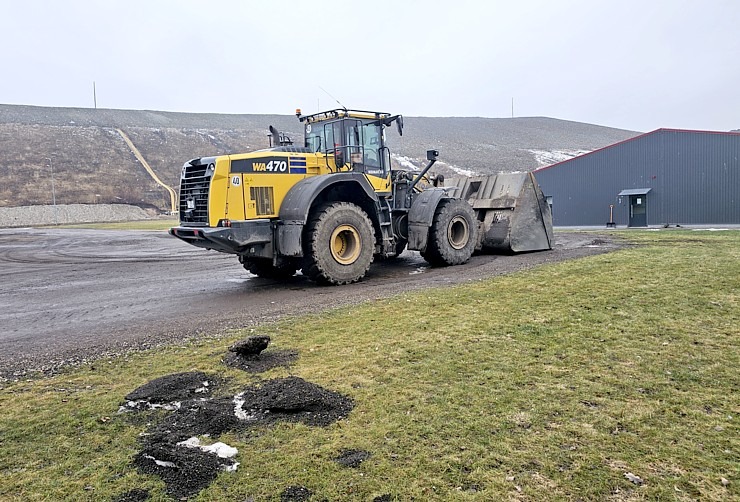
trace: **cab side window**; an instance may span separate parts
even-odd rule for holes
[[[311,125],[310,123],[306,125],[305,142],[305,146],[310,149],[311,152],[316,153],[325,149],[326,147],[326,143],[323,139],[323,127]]]
[[[381,153],[381,144],[382,126],[376,121],[364,124],[363,129],[363,148],[364,162],[367,174],[380,177],[385,177],[386,173],[383,164],[383,159]]]

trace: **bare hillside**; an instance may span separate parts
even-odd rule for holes
[[[514,171],[527,171],[554,162],[547,162],[548,157],[555,161],[600,148],[635,136],[640,133],[587,124],[543,117],[517,118],[444,118],[410,117],[405,120],[404,136],[400,138],[391,132],[390,136],[392,149],[407,157],[423,159],[427,148],[435,148],[441,151],[441,160],[455,167],[481,173],[492,173]]]
[[[200,156],[250,151],[267,147],[267,126],[272,125],[292,135],[297,142],[302,141],[302,126],[292,115],[244,115],[198,114],[125,110],[54,108],[10,105],[0,105],[0,206],[48,204],[52,203],[52,168],[54,192],[58,204],[89,203],[125,203],[167,209],[169,204],[167,193],[152,180],[116,130],[120,128],[128,135],[160,178],[170,186],[177,187],[180,168],[186,160]],[[387,139],[397,162],[423,165],[426,149],[433,148],[441,151],[440,171],[466,170],[480,173],[533,169],[542,165],[635,136],[636,132],[547,118],[519,118],[511,119],[406,117],[403,138],[390,129]]]

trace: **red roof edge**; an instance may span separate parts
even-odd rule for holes
[[[660,128],[653,131],[641,134],[598,149],[579,156],[535,169],[534,173],[548,169],[571,161],[578,158],[582,158],[629,142],[654,134],[661,132],[690,133],[713,134],[736,136],[740,136],[740,132],[722,131],[694,130],[665,128]]]

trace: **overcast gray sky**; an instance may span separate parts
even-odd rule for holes
[[[415,116],[462,116],[511,117],[513,97],[515,116],[545,116],[642,131],[665,127],[714,130],[740,129],[740,0],[517,0],[448,0],[444,1],[378,0],[184,1],[0,0],[3,40],[0,52],[0,103],[92,108],[95,81],[98,107],[193,112],[291,114],[298,106],[306,113],[338,106],[327,92],[350,108],[369,109]]]

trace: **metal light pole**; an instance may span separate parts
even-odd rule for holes
[[[53,162],[51,158],[46,158],[49,162],[50,169],[51,175],[51,179],[52,195],[53,201],[54,221],[55,226],[58,224],[57,211],[55,193],[54,175],[53,166]]]

